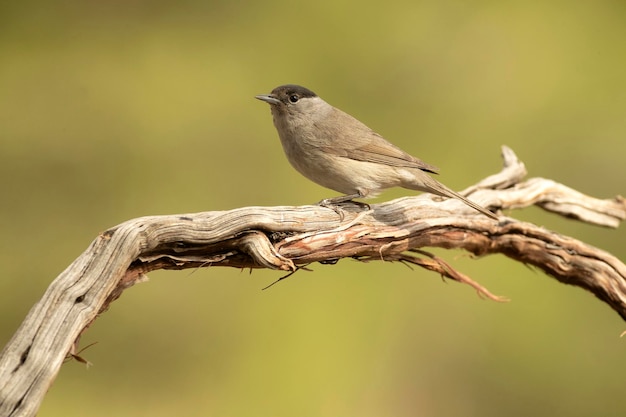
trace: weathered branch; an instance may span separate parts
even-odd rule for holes
[[[472,286],[481,294],[494,299],[501,300],[441,259],[419,249],[423,247],[459,248],[479,256],[494,253],[502,253],[515,260],[535,266],[561,282],[581,287],[591,292],[626,319],[626,266],[610,254],[581,242],[534,225],[504,216],[497,222],[483,216],[455,200],[445,200],[429,195],[408,197],[372,206],[370,211],[358,206],[344,206],[344,217],[327,208],[316,206],[288,207],[249,207],[229,211],[137,218],[105,231],[52,283],[0,355],[0,416],[33,416],[67,355],[76,355],[76,344],[82,332],[127,288],[142,280],[147,272],[157,269],[177,269],[219,266],[246,268],[268,268],[285,271],[293,271],[312,262],[332,263],[342,258],[353,258],[361,261],[382,260],[414,264]],[[465,190],[465,194],[484,206],[502,211],[535,205],[564,216],[607,227],[616,227],[626,216],[626,202],[621,196],[607,201],[596,199],[549,180],[538,178],[522,181],[526,173],[524,166],[509,148],[503,149],[504,167],[502,171]]]

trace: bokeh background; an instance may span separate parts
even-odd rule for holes
[[[7,1],[0,6],[0,228],[0,344],[4,345],[51,281],[104,229],[137,216],[229,209],[246,206],[307,204],[335,194],[300,177],[285,160],[266,105],[252,98],[282,83],[300,83],[363,121],[403,148],[442,169],[441,181],[458,190],[500,169],[499,147],[506,143],[526,163],[530,176],[549,177],[593,196],[608,198],[626,191],[626,5],[618,1],[575,2],[553,1],[502,2],[398,1],[372,5],[351,1],[158,1]],[[219,269],[151,273],[149,282],[130,289],[83,336],[82,345],[99,342],[82,354],[94,365],[88,369],[77,361],[65,364],[42,405],[40,416],[525,416],[529,415],[614,416],[625,414],[626,341],[618,336],[626,327],[618,315],[585,291],[560,284],[541,273],[497,255],[474,261],[461,252],[436,251],[453,265],[512,302],[501,304],[482,300],[469,288],[399,264],[343,261],[333,266],[315,265],[266,291],[260,289],[282,275],[278,272]],[[568,221],[532,208],[509,214],[583,240],[626,260],[626,233]],[[394,189],[379,199],[406,196],[407,191]]]

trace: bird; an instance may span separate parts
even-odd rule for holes
[[[315,183],[344,195],[323,200],[319,204],[325,206],[351,202],[356,198],[373,198],[388,188],[398,187],[430,193],[449,198],[456,198],[484,215],[497,220],[498,216],[487,209],[457,193],[433,178],[428,174],[438,174],[438,168],[410,155],[352,116],[329,104],[308,88],[293,83],[275,87],[270,94],[255,95],[255,98],[270,104],[273,121],[288,160],[297,171]]]

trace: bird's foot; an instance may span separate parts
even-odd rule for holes
[[[331,198],[324,199],[317,203],[317,205],[328,208],[336,212],[340,217],[340,221],[344,221],[343,220],[345,216],[345,211],[342,207],[351,206],[356,206],[366,210],[372,210],[369,204],[358,201],[354,201],[353,198],[363,197],[359,194],[354,195],[348,195]]]

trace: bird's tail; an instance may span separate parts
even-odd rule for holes
[[[422,188],[419,188],[423,191],[429,192],[441,196],[451,198],[455,198],[483,214],[495,220],[499,219],[497,215],[485,208],[450,189],[433,178],[425,174],[419,178],[423,180]]]

